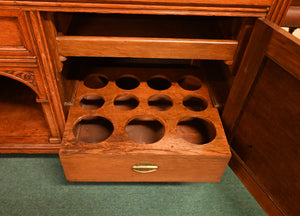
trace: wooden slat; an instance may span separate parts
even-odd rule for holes
[[[207,59],[228,60],[232,60],[237,46],[237,41],[231,40],[221,40],[199,39],[184,39],[162,38],[152,38],[130,37],[93,37],[71,36],[60,36],[56,38],[60,54],[64,56],[84,56],[107,57],[123,57],[146,58],[157,58],[190,59]]]

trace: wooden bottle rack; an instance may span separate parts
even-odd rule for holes
[[[69,115],[60,152],[60,156],[66,177],[70,181],[170,181],[215,182],[219,181],[230,158],[230,152],[222,126],[217,109],[212,106],[208,90],[201,72],[198,68],[169,68],[115,67],[99,67],[93,69],[84,81],[79,82],[75,103],[70,109]]]

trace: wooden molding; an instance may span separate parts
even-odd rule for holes
[[[26,13],[27,22],[28,26],[31,32],[31,39],[35,45],[34,49],[37,54],[37,58],[39,67],[38,75],[40,78],[40,83],[41,87],[43,87],[49,101],[49,106],[43,106],[44,111],[49,123],[52,133],[51,133],[53,137],[61,137],[62,132],[64,129],[65,117],[64,115],[61,101],[60,101],[58,89],[56,86],[56,80],[54,72],[55,72],[54,68],[51,62],[51,58],[48,49],[44,34],[39,12],[35,12],[31,11]]]
[[[0,148],[0,152],[3,153],[45,153],[49,154],[50,153],[57,154],[59,150],[60,146],[60,144],[56,144],[50,143],[51,144],[44,143],[46,144],[40,143],[42,144],[1,144]]]
[[[285,17],[289,7],[292,1],[293,0],[274,0],[271,6],[267,15],[267,19],[274,23],[278,25],[281,25]]]
[[[79,1],[42,1],[44,0],[36,1],[6,1],[0,0],[0,5],[8,7],[15,6],[21,7],[27,10],[36,9],[43,11],[53,11],[76,12],[114,13],[131,14],[162,14],[166,15],[170,14],[175,15],[184,15],[227,16],[261,17],[265,17],[268,11],[268,8],[271,4],[271,0],[251,1],[252,0],[242,1],[238,0],[234,1],[226,1],[220,0],[216,1],[206,0],[194,0],[183,3],[177,0],[149,1],[142,0],[136,1],[125,1],[121,2],[117,1],[107,1],[104,3],[99,3],[99,1],[89,1],[83,3]]]

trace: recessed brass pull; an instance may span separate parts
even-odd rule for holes
[[[132,166],[132,170],[139,173],[149,173],[154,172],[158,170],[158,166],[156,164],[143,162],[144,163],[138,163]]]

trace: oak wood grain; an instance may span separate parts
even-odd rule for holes
[[[230,153],[222,127],[217,109],[212,106],[206,85],[203,80],[199,69],[167,67],[162,68],[126,67],[93,67],[84,71],[94,72],[91,80],[79,84],[74,105],[70,110],[60,153],[60,157],[68,180],[73,181],[214,181],[219,181],[230,157]],[[171,97],[173,104],[168,110],[153,109],[148,104],[148,99],[154,95],[158,96],[162,94]],[[123,94],[135,96],[139,103],[136,108],[126,109],[119,109],[114,102],[115,98]],[[140,162],[150,162],[159,165],[159,170],[148,175],[134,173],[130,168],[135,164]],[[203,99],[207,104],[207,108],[202,111],[195,111],[183,104],[183,99],[190,95]],[[104,99],[104,105],[94,108],[94,103],[91,103],[93,109],[88,109],[79,102],[89,94],[91,99],[98,95]],[[86,120],[95,118],[92,116],[100,116],[110,121],[112,125],[98,128],[96,120],[89,124]],[[160,83],[159,79],[166,79],[171,85],[159,84],[153,84],[149,81],[152,77],[157,78],[156,82]],[[188,88],[200,82],[202,87],[196,90],[186,90],[181,87]],[[201,121],[192,119],[204,119],[207,125],[200,127]],[[126,82],[119,81],[123,76],[128,77]],[[134,81],[129,82],[130,78],[138,79],[137,85]],[[136,88],[129,88],[129,83],[133,83]],[[188,79],[178,82],[177,81],[185,77]],[[158,120],[159,124],[151,121]],[[125,84],[125,90],[121,88]],[[152,88],[162,89],[157,90]]]
[[[231,40],[220,40],[198,39],[184,39],[162,38],[144,38],[122,37],[92,37],[70,36],[57,36],[57,42],[60,54],[66,56],[85,56],[108,57],[122,57],[145,58],[164,58],[187,59],[209,59],[228,60],[232,60],[237,45],[237,41]]]
[[[179,15],[194,15],[217,16],[241,16],[262,17],[266,16],[268,9],[267,7],[271,5],[272,0],[264,1],[236,1],[235,3],[231,1],[223,2],[224,1],[206,3],[202,1],[194,2],[162,2],[150,3],[143,0],[139,2],[125,1],[123,3],[112,1],[105,2],[79,1],[72,2],[68,1],[13,1],[2,1],[0,3],[4,7],[15,6],[25,8],[29,10],[32,9],[37,9],[41,11],[54,11],[77,12],[91,12],[102,13],[125,14],[162,14],[166,15],[170,14]]]
[[[16,58],[22,58],[26,59],[31,58],[36,58],[32,48],[32,44],[29,40],[29,33],[26,24],[24,13],[20,10],[16,8],[2,9],[1,7],[0,12],[0,24],[3,29],[0,38],[0,58],[6,58],[10,56],[14,56]]]
[[[31,89],[20,82],[14,80],[6,77],[1,76],[0,79],[1,84],[0,113],[1,122],[0,127],[0,153],[5,144],[20,144],[29,143],[33,144],[38,143],[38,144],[47,143],[50,135],[48,126],[45,120],[43,112],[41,105],[35,102],[36,95]]]
[[[59,143],[63,129],[64,129],[65,119],[61,102],[57,85],[55,73],[55,69],[56,69],[51,60],[51,52],[48,47],[41,17],[39,12],[26,12],[27,23],[31,33],[31,40],[34,45],[34,49],[37,54],[39,69],[37,74],[39,82],[38,83],[40,87],[44,92],[45,96],[50,103],[44,105],[43,107],[51,132],[51,136],[56,138]]]

